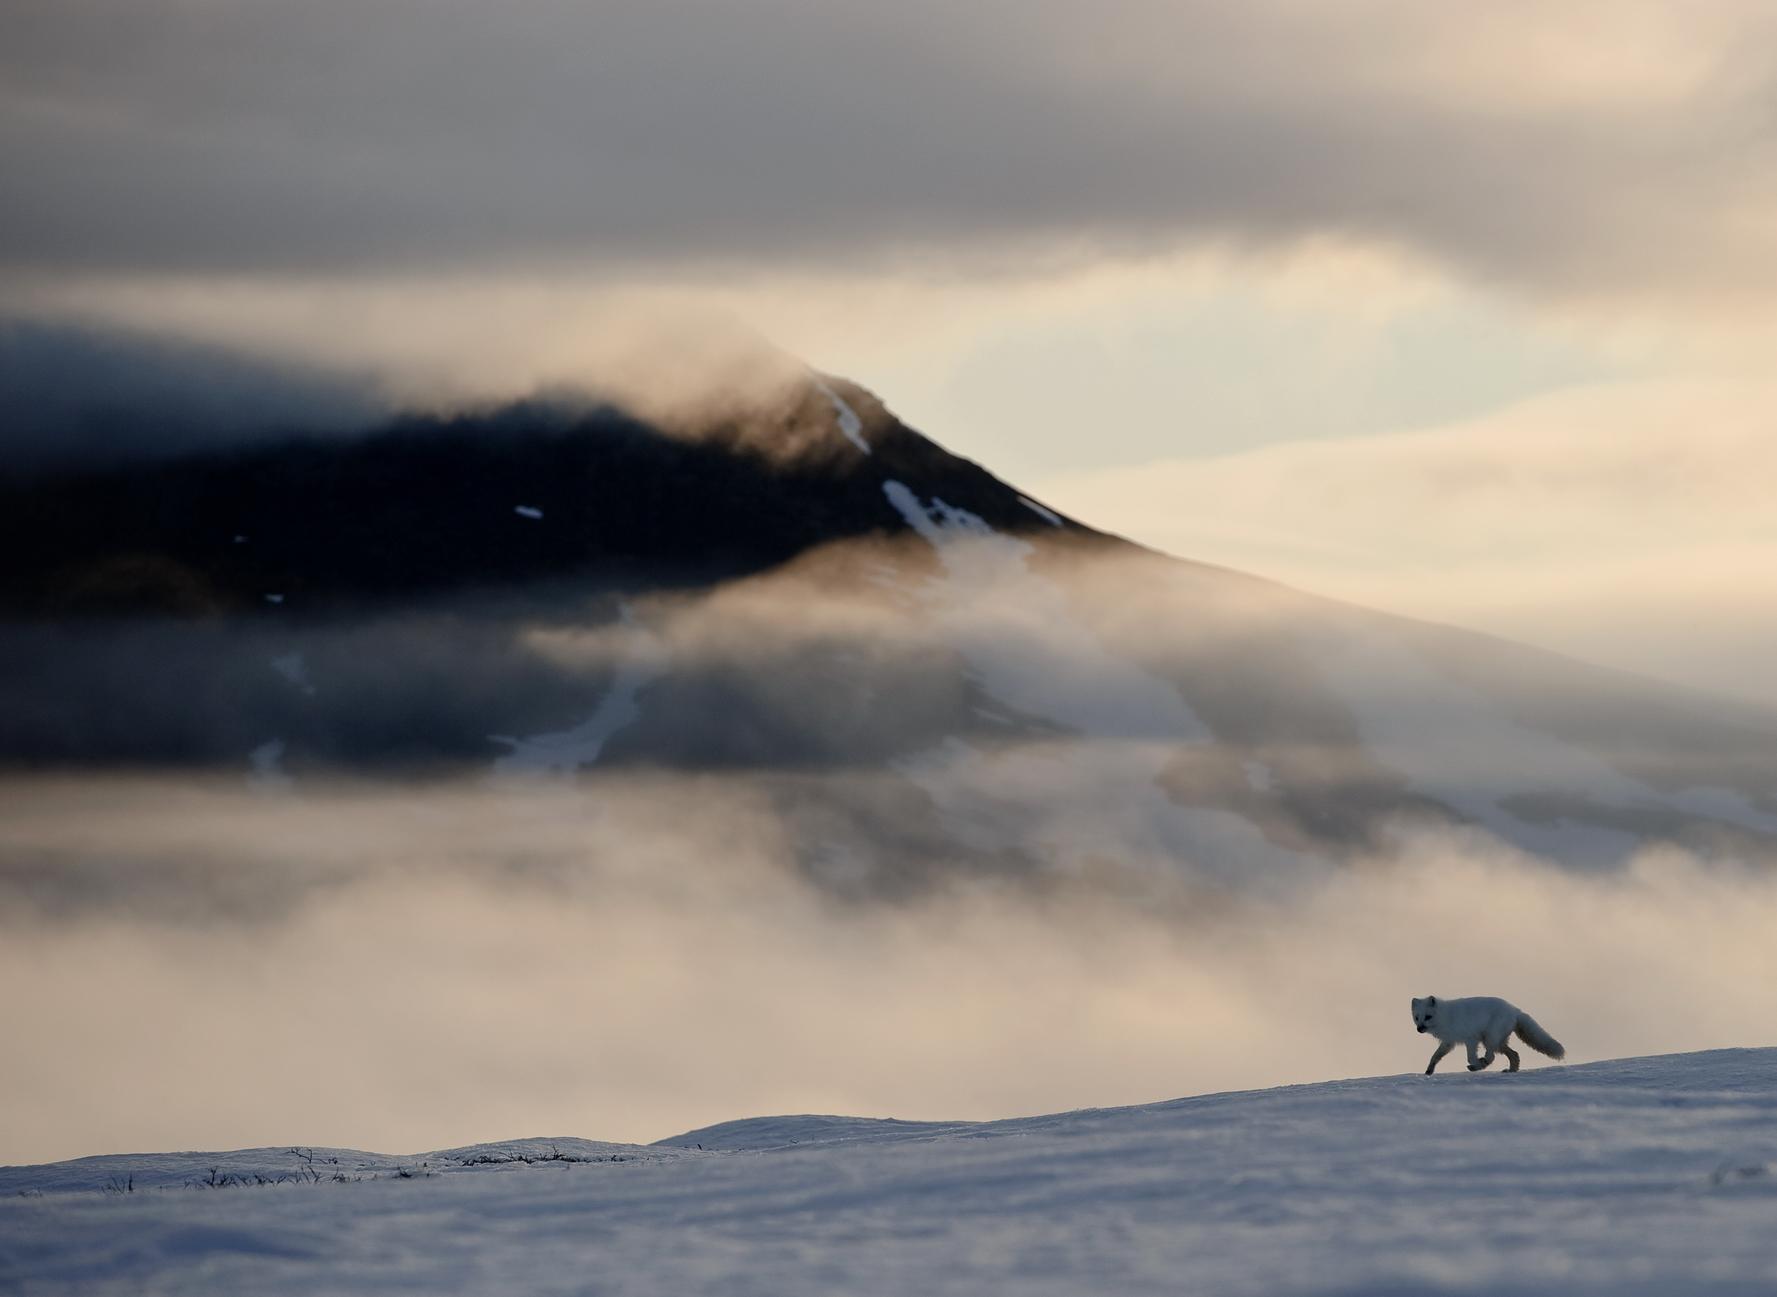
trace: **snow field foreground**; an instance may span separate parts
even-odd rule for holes
[[[1664,1294],[1777,1292],[1777,1048],[1714,1051],[1533,1070],[1351,1080],[986,1123],[906,1123],[806,1117],[733,1122],[648,1147],[537,1139],[403,1158],[314,1149],[323,1176],[258,1185],[300,1162],[285,1149],[97,1158],[0,1172],[0,1291],[26,1293],[431,1293],[620,1294],[991,1293],[1394,1294],[1452,1292]],[[215,1177],[232,1187],[183,1187]]]

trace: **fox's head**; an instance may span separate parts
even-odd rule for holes
[[[1437,1001],[1435,995],[1422,998],[1414,998],[1411,1002],[1412,1012],[1417,1031],[1423,1033],[1429,1031],[1435,1016]]]

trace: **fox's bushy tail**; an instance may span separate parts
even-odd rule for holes
[[[1561,1043],[1551,1036],[1528,1014],[1520,1013],[1515,1024],[1515,1032],[1519,1038],[1532,1048],[1543,1054],[1559,1060],[1565,1057],[1565,1048]]]

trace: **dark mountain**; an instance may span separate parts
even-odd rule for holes
[[[873,409],[869,455],[834,432],[834,408],[820,387],[807,386],[787,397],[781,407],[729,415],[687,431],[658,428],[610,407],[533,403],[444,418],[402,418],[353,436],[315,436],[0,484],[0,546],[21,559],[0,571],[0,615],[13,620],[109,615],[245,615],[266,610],[269,595],[286,616],[334,615],[418,604],[467,591],[514,593],[529,585],[568,579],[610,589],[706,584],[762,571],[825,543],[906,529],[880,488],[885,474],[967,509],[1001,529],[1028,531],[1046,524],[1001,482]],[[850,388],[849,398],[868,411],[876,403]]]
[[[811,377],[766,400],[663,427],[611,408],[546,401],[445,418],[403,418],[355,435],[299,438],[13,481],[0,492],[0,539],[14,558],[0,586],[0,757],[16,770],[134,768],[226,771],[273,787],[329,773],[588,777],[606,771],[683,781],[688,806],[740,781],[784,818],[808,873],[838,889],[919,887],[959,870],[1045,878],[1180,869],[1211,886],[1390,853],[1428,833],[1476,835],[1583,867],[1612,864],[1655,842],[1761,859],[1777,844],[1777,722],[1771,716],[1479,636],[1370,613],[1238,574],[1156,554],[1062,518],[903,425],[861,388]]]

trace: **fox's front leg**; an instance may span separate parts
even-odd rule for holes
[[[1472,1072],[1486,1069],[1495,1060],[1496,1054],[1491,1044],[1486,1044],[1486,1052],[1484,1057],[1477,1058],[1477,1043],[1472,1041],[1467,1044],[1468,1062],[1468,1069]]]
[[[1430,1076],[1434,1071],[1438,1064],[1454,1047],[1453,1042],[1444,1042],[1438,1046],[1431,1057],[1424,1074]]]

